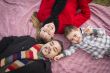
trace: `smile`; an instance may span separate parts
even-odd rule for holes
[[[49,47],[45,47],[45,52],[49,54],[50,52],[50,48]]]

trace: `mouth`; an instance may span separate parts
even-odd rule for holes
[[[81,41],[81,39],[80,38],[75,42],[80,43]]]
[[[48,55],[50,52],[50,48],[49,47],[45,47],[45,51]]]

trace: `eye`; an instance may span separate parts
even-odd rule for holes
[[[44,29],[43,32],[46,32]]]
[[[58,52],[58,49],[55,47],[53,48],[54,52]]]
[[[74,33],[73,37],[77,37],[76,33],[75,35]]]

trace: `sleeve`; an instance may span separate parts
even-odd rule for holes
[[[98,35],[98,37],[102,36],[106,34],[104,29],[100,28],[94,28],[90,26],[86,27],[88,28],[82,28],[83,30],[87,29],[91,31],[90,32],[89,35],[93,35],[97,37]],[[85,34],[89,33],[85,31],[84,31]]]
[[[77,27],[79,27],[86,21],[90,18],[90,9],[88,5],[88,0],[79,0],[78,5],[79,3],[79,7],[81,11],[74,16],[72,21],[72,25],[73,25]]]
[[[18,60],[27,59],[32,60],[33,59],[37,60],[38,58],[38,56],[36,54],[36,50],[33,50],[33,48],[30,48],[29,50],[18,52],[12,55],[7,57],[0,60],[0,67],[2,67],[14,62],[14,61]]]
[[[42,0],[39,10],[36,15],[36,16],[39,20],[40,22],[44,22],[51,14],[52,9],[55,2],[55,0],[47,0],[49,1],[45,0]]]
[[[43,26],[48,23],[53,22],[54,22],[56,29],[57,30],[58,29],[59,19],[58,21],[58,16],[63,10],[64,9],[67,2],[67,0],[56,0],[52,8],[51,15],[44,21]],[[55,30],[55,32],[56,32],[56,31]]]
[[[105,35],[106,34],[104,29],[98,28],[96,29],[92,29],[93,31],[93,35],[96,36],[100,36],[98,37]]]
[[[70,46],[70,48],[63,51],[64,56],[69,56],[73,54],[74,52],[75,54],[75,52],[78,47],[74,46]]]

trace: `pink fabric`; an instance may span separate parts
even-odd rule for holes
[[[0,0],[0,39],[5,36],[10,36],[14,35],[18,36],[25,35],[31,35],[33,37],[35,36],[35,32],[36,32],[32,25],[31,21],[30,23],[30,18],[32,14],[34,11],[38,11],[41,1],[42,0]]]
[[[0,0],[0,39],[5,36],[13,36],[30,35],[33,37],[35,37],[35,33],[36,31],[33,27],[31,21],[30,23],[30,18],[32,14],[34,11],[38,11],[41,0]],[[53,73],[110,73],[110,59],[105,58],[105,59],[96,60],[92,59],[92,57],[88,54],[85,52],[81,50],[78,50],[76,53],[69,57],[64,58],[56,62],[53,62],[52,65],[52,69]],[[107,7],[95,4],[90,4],[90,8],[92,12],[92,16],[91,16],[90,20],[89,20],[81,27],[85,27],[89,25],[90,25],[94,27],[101,27],[105,29],[109,36],[110,34],[110,7]],[[70,44],[69,43],[62,35],[57,34],[55,38],[58,39],[62,40],[64,43],[65,50],[67,48],[68,48]]]
[[[84,51],[79,49],[76,53],[71,56],[64,58],[56,62],[53,62],[52,65],[52,69],[53,73],[110,73],[110,58],[106,58],[97,60],[95,60],[88,54]],[[100,27],[106,30],[107,34],[110,35],[110,7],[107,7],[95,4],[90,4],[91,13],[92,13],[90,20],[89,20],[85,23],[84,24],[82,27],[87,27],[88,25],[96,28],[99,27]],[[65,44],[64,46],[67,50],[69,43],[68,45],[68,41],[65,39],[64,39],[63,35],[62,37],[59,35],[58,34],[56,38],[60,40],[60,39],[63,40],[64,40],[64,44]]]

